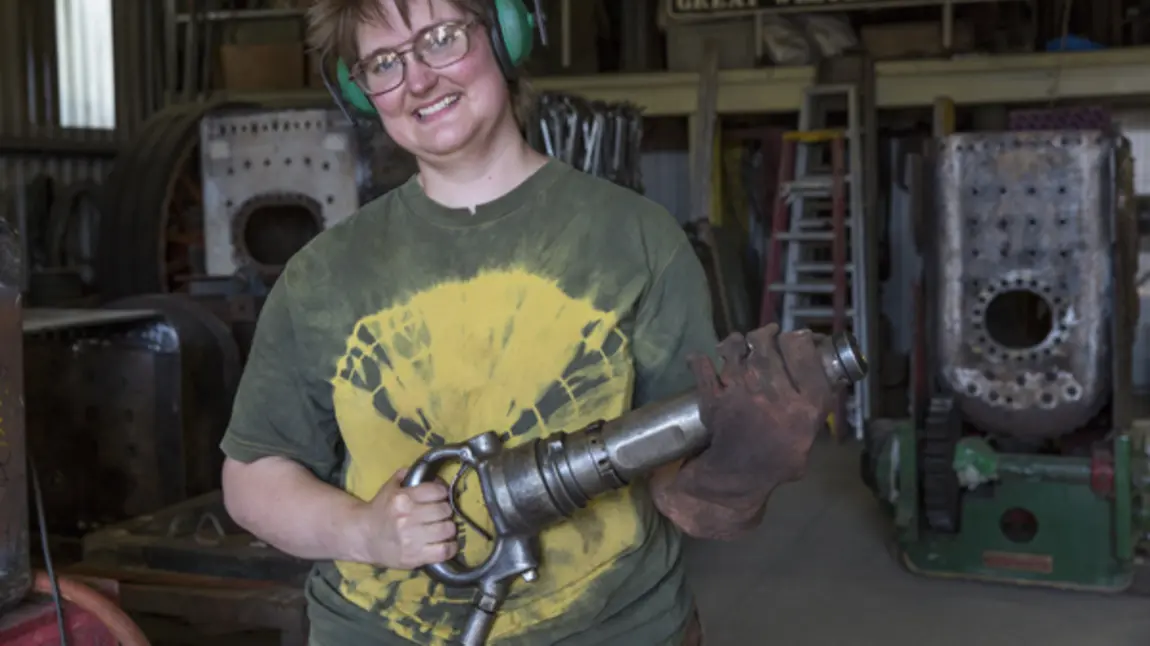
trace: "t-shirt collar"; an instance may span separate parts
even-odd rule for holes
[[[535,201],[562,173],[565,165],[559,160],[552,158],[537,171],[508,193],[488,203],[477,205],[473,211],[467,208],[451,208],[434,201],[425,193],[419,181],[419,175],[414,175],[398,189],[400,198],[415,215],[446,226],[457,227],[465,227],[482,225],[512,214]]]

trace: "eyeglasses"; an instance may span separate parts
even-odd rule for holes
[[[368,95],[379,95],[397,89],[405,81],[407,64],[405,54],[410,53],[423,64],[433,69],[440,69],[455,63],[467,55],[470,49],[470,30],[475,21],[448,21],[426,28],[418,33],[409,48],[400,50],[381,50],[373,53],[357,62],[350,71],[352,79]]]

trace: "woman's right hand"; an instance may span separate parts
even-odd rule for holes
[[[390,569],[413,570],[426,565],[445,561],[458,554],[457,529],[448,500],[448,489],[442,482],[427,482],[406,489],[402,484],[408,469],[400,469],[384,484],[374,498],[361,507],[355,524],[356,542],[360,547],[357,551],[365,562]]]

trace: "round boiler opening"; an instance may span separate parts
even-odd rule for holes
[[[322,220],[319,211],[299,203],[269,203],[254,207],[247,216],[243,224],[242,235],[244,246],[252,260],[264,266],[277,267],[286,264],[290,258],[323,230]]]
[[[1045,299],[1033,291],[1023,289],[1003,292],[997,295],[987,304],[984,315],[986,332],[989,337],[1004,347],[1012,349],[1025,349],[1037,346],[1043,342],[1051,332],[1054,324],[1053,311]]]

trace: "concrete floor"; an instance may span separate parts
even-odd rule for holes
[[[695,543],[687,552],[707,636],[706,646],[1031,646],[1139,646],[1150,643],[1150,597],[1109,596],[926,579],[909,574],[894,561],[886,547],[890,528],[870,493],[859,479],[857,447],[827,444],[814,448],[810,473],[804,481],[784,487],[775,494],[763,525],[756,534],[735,544]]]

